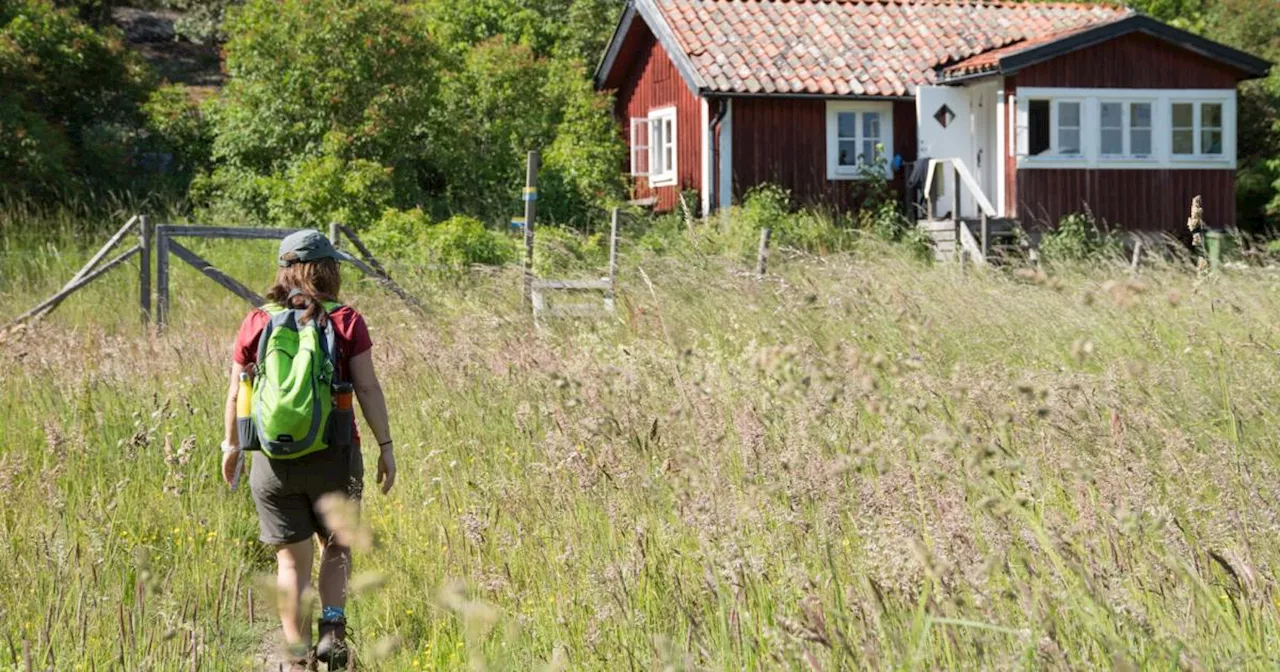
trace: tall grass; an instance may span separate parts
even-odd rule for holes
[[[1249,668],[1274,667],[1280,644],[1272,568],[1280,558],[1276,394],[1280,282],[1263,273],[1198,278],[1178,268],[1153,268],[1134,282],[1121,267],[1071,267],[1045,276],[926,267],[869,242],[856,255],[791,259],[763,281],[716,256],[627,256],[617,319],[533,326],[519,303],[519,273],[413,286],[432,308],[424,319],[352,276],[345,297],[369,317],[400,452],[401,478],[392,496],[369,495],[363,513],[377,544],[356,558],[359,589],[350,608],[358,654],[368,669],[518,669]],[[246,492],[228,492],[216,475],[227,347],[245,307],[192,271],[177,271],[173,327],[161,337],[139,326],[129,270],[72,299],[44,323],[7,336],[1,349],[0,534],[11,549],[0,589],[0,666],[22,666],[24,642],[35,667],[63,669],[243,669],[261,658],[263,636],[274,627],[269,594],[258,578],[273,569]],[[15,315],[65,278],[88,252],[69,253],[66,237],[44,245],[7,231],[0,277],[3,316]],[[270,278],[270,248],[211,242],[200,252],[256,287]]]

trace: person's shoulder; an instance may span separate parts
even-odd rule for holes
[[[343,304],[331,311],[330,316],[336,321],[347,323],[351,323],[364,320],[364,316],[356,309],[346,304]]]
[[[259,307],[255,307],[250,309],[242,321],[242,328],[255,327],[260,327],[270,320],[270,316],[266,311]]]

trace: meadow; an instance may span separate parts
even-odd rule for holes
[[[350,616],[362,669],[584,670],[929,669],[1272,669],[1280,662],[1280,624],[1273,568],[1280,559],[1280,276],[1256,269],[1201,276],[1184,265],[1151,264],[1134,280],[1122,264],[1099,263],[1037,272],[926,266],[891,246],[865,241],[849,253],[820,257],[780,254],[763,280],[740,261],[692,252],[664,257],[626,248],[616,318],[534,326],[520,302],[518,269],[440,278],[401,268],[394,273],[429,306],[424,317],[351,274],[343,298],[368,315],[398,446],[400,480],[390,496],[368,495],[362,516],[375,541],[358,555]],[[274,558],[260,543],[248,492],[229,492],[216,473],[229,343],[247,306],[189,269],[176,271],[172,328],[162,335],[141,325],[136,308],[136,263],[129,263],[36,325],[0,336],[0,534],[7,549],[0,591],[0,669],[256,670],[275,623],[267,577]],[[96,239],[69,226],[24,227],[0,222],[0,323],[20,313],[69,278]],[[272,272],[270,244],[212,243],[195,248],[249,285],[264,288]]]

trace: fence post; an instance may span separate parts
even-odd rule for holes
[[[335,249],[339,249],[341,245],[341,233],[340,224],[335,221],[330,223],[329,228],[329,238],[332,245]]]
[[[761,235],[758,252],[757,274],[761,277],[765,276],[767,269],[768,249],[771,236],[771,228],[766,227],[761,230]]]
[[[1131,274],[1136,276],[1138,273],[1142,250],[1142,243],[1141,239],[1135,239],[1134,251],[1131,263]]]
[[[139,294],[141,319],[144,326],[150,323],[151,317],[151,233],[149,217],[145,214],[140,217],[139,234],[140,255]]]
[[[987,261],[990,253],[989,242],[989,217],[984,210],[981,214],[981,253],[983,261]]]
[[[959,256],[961,248],[961,199],[960,190],[961,182],[959,168],[953,164],[953,176],[954,176],[952,200],[952,215],[955,231],[958,261],[963,264],[963,260]]]
[[[525,206],[525,227],[524,236],[525,248],[524,271],[524,293],[526,302],[532,303],[533,276],[534,232],[536,210],[537,188],[537,177],[540,161],[540,156],[538,150],[531,150],[527,156],[526,186],[523,192],[523,198]]]
[[[162,332],[168,324],[170,303],[169,288],[169,238],[164,226],[156,227],[156,294],[156,326]]]
[[[610,251],[608,277],[610,289],[608,298],[612,299],[616,289],[616,285],[618,270],[618,240],[619,210],[616,206],[611,212]]]

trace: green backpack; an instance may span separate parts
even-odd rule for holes
[[[267,456],[274,459],[294,459],[323,450],[332,443],[334,414],[333,389],[338,382],[338,347],[331,318],[320,327],[314,320],[301,323],[305,310],[289,308],[276,304],[267,304],[261,308],[271,316],[259,339],[256,373],[253,380],[252,410],[256,441]],[[331,313],[342,305],[334,302],[324,302],[325,312]]]

